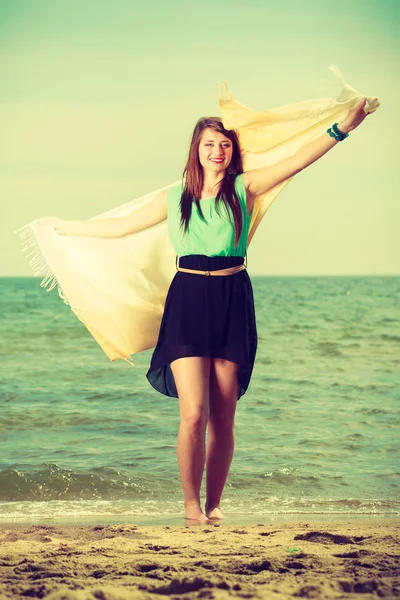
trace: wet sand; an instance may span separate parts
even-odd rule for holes
[[[5,524],[0,525],[0,599],[43,598],[50,600],[87,600],[152,599],[168,597],[184,600],[200,599],[259,598],[282,600],[287,598],[352,599],[400,598],[400,518],[333,521],[304,520],[299,522],[263,524],[262,517],[257,524],[244,526],[220,524],[193,526],[166,525],[152,526],[132,524],[70,526]]]

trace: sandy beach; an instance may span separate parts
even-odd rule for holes
[[[85,600],[152,599],[166,596],[183,600],[195,599],[262,598],[282,600],[288,598],[346,599],[359,598],[367,599],[400,597],[399,541],[400,519],[372,519],[328,522],[313,520],[290,523],[259,524],[240,526],[221,523],[198,526],[144,526],[131,524],[70,526],[4,524],[0,526],[0,599],[31,598],[45,598],[49,600]]]

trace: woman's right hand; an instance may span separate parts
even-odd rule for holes
[[[64,223],[64,220],[61,219],[57,217],[55,217],[49,216],[51,217],[46,217],[38,219],[36,222],[41,225],[46,225],[51,227],[57,231],[61,230]]]

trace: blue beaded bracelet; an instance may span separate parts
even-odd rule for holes
[[[328,129],[327,132],[330,136],[334,138],[338,141],[342,141],[343,140],[349,136],[349,134],[347,133],[342,132],[338,127],[338,123],[334,123],[331,128]]]

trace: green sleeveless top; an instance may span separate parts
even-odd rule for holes
[[[201,199],[200,204],[205,220],[201,219],[199,212],[195,203],[192,204],[192,211],[187,232],[184,234],[180,222],[181,216],[180,203],[182,191],[182,182],[168,189],[168,230],[171,242],[178,257],[193,254],[202,254],[208,256],[238,256],[245,257],[247,247],[249,227],[252,213],[247,214],[246,197],[246,191],[241,173],[235,179],[235,189],[241,204],[243,219],[243,229],[237,247],[234,249],[234,224],[232,210],[228,208],[232,221],[230,221],[224,204],[221,199],[218,208],[220,216],[215,209],[216,202],[215,197],[207,199]]]

